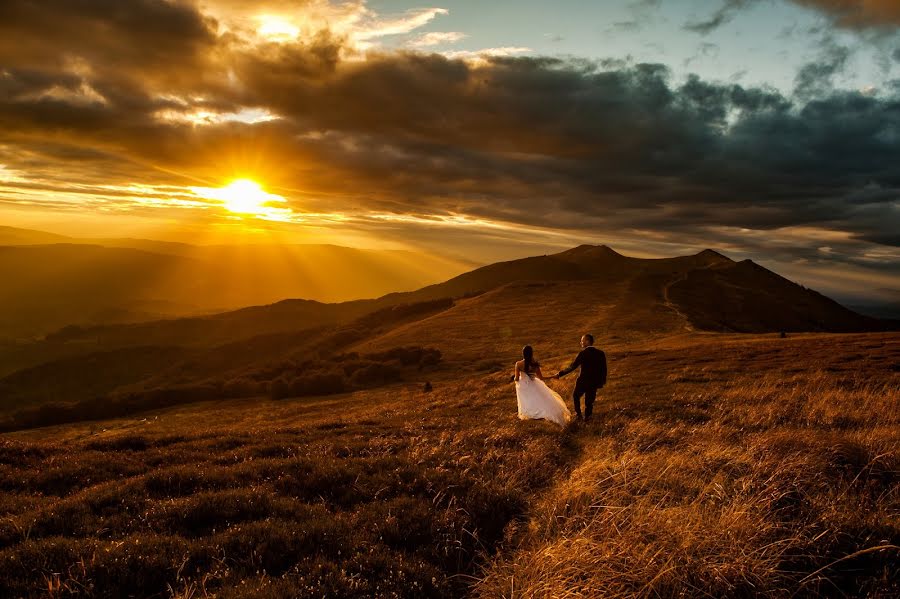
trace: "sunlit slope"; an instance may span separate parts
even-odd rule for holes
[[[641,274],[668,274],[684,272],[694,268],[710,268],[734,263],[727,258],[708,249],[695,255],[660,259],[643,259],[624,256],[605,246],[583,245],[560,253],[497,263],[481,267],[453,278],[445,282],[429,286],[407,295],[417,300],[421,300],[445,297],[458,297],[480,292],[518,281],[569,281],[588,280],[617,282]]]
[[[342,352],[377,353],[408,346],[439,348],[446,360],[465,370],[490,370],[506,364],[527,343],[534,345],[539,357],[571,355],[584,331],[594,332],[603,347],[616,347],[695,332],[862,331],[890,329],[895,324],[864,317],[750,262],[736,263],[711,250],[690,256],[650,260],[625,257],[604,246],[582,246],[563,253],[491,265],[415,292],[391,294],[378,299],[330,304],[306,300],[291,300],[207,316],[61,330],[39,343],[0,348],[0,381],[17,406],[88,399],[91,393],[120,390],[122,386],[137,385],[141,389],[203,384],[210,379],[225,383],[242,378],[241,372],[266,372],[267,365],[312,355],[336,355]],[[85,364],[102,363],[119,364],[114,383],[94,377],[74,387],[63,382],[82,379]],[[134,347],[134,357],[146,351],[159,367],[153,370],[134,368],[111,352]],[[48,389],[43,380],[57,381]]]
[[[534,344],[541,356],[577,347],[578,339],[585,331],[592,331],[606,341],[625,342],[657,334],[665,334],[679,330],[683,323],[679,316],[650,297],[642,297],[634,292],[634,280],[627,279],[615,282],[591,280],[584,281],[512,283],[475,297],[458,301],[454,307],[424,320],[402,326],[378,338],[362,341],[355,349],[362,351],[373,351],[410,344],[439,346],[448,359],[472,362],[486,361],[485,365],[500,358],[507,359],[518,354],[525,343]]]
[[[709,249],[696,255],[665,259],[640,259],[624,257],[603,246],[583,246],[560,254],[494,265],[477,270],[440,285],[417,292],[435,294],[465,291],[470,294],[493,281],[502,285],[490,291],[458,302],[452,309],[359,344],[360,350],[372,350],[411,343],[440,345],[449,358],[473,360],[517,353],[525,342],[537,346],[545,355],[566,348],[577,348],[577,340],[584,331],[591,331],[606,343],[621,343],[692,331],[747,332],[806,331],[838,332],[884,330],[894,325],[857,314],[819,294],[791,282],[749,261],[735,262]]]

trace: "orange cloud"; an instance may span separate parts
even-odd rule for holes
[[[797,3],[822,10],[836,19],[837,23],[843,26],[855,28],[862,27],[894,27],[900,25],[900,3],[896,0],[793,0]]]

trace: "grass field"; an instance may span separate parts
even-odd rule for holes
[[[900,337],[881,335],[826,336],[804,335],[782,340],[711,336],[691,341],[662,341],[653,349],[623,353],[613,365],[618,376],[605,393],[597,423],[575,434],[580,460],[565,479],[535,502],[514,546],[496,559],[475,591],[481,597],[900,597]]]
[[[0,596],[195,597],[404,597],[472,595],[482,597],[900,596],[900,334],[761,336],[687,334],[609,347],[611,379],[598,404],[596,423],[562,431],[547,423],[517,421],[510,373],[443,372],[428,395],[412,383],[322,398],[207,402],[126,418],[0,435]],[[538,355],[551,371],[571,356]],[[573,380],[550,383],[566,394]]]

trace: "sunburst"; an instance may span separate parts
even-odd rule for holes
[[[238,179],[221,188],[198,187],[191,188],[194,193],[204,198],[219,201],[226,210],[235,214],[253,216],[273,220],[285,220],[291,213],[290,209],[277,206],[288,202],[284,197],[266,192],[259,183],[249,179]]]

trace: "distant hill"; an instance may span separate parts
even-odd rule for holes
[[[65,243],[71,242],[72,238],[65,236],[47,232],[6,226],[0,226],[0,245],[29,245],[42,244]]]
[[[900,290],[889,288],[878,288],[865,299],[859,298],[852,298],[845,303],[855,311],[870,316],[886,319],[900,320]]]
[[[489,291],[459,302],[454,308],[422,322],[404,327],[359,345],[362,350],[372,350],[415,342],[445,347],[445,356],[466,359],[516,353],[525,342],[544,346],[544,353],[571,350],[582,331],[592,331],[606,342],[623,343],[653,336],[698,331],[737,332],[786,332],[809,331],[838,332],[896,329],[898,324],[858,314],[820,294],[796,284],[750,261],[736,262],[710,249],[694,255],[661,259],[640,259],[623,256],[605,246],[583,246],[557,254],[494,264],[405,296],[420,299],[448,294],[473,295],[479,291]]]
[[[371,356],[409,346],[438,348],[448,364],[465,372],[506,368],[526,343],[534,345],[540,358],[574,354],[582,332],[593,332],[604,347],[652,343],[654,338],[707,332],[835,332],[896,330],[898,323],[859,315],[826,297],[794,283],[750,261],[735,262],[712,250],[675,258],[643,259],[624,256],[605,246],[581,246],[561,253],[492,264],[416,291],[388,294],[380,298],[331,304],[307,300],[290,300],[211,315],[130,324],[65,327],[38,343],[0,347],[0,391],[18,406],[60,399],[86,399],[85,394],[173,388],[201,388],[202,394],[251,380],[256,391],[288,362],[314,357],[321,361],[348,351]],[[160,255],[134,251],[147,261]],[[563,364],[549,363],[550,371]]]
[[[140,322],[210,313],[298,297],[325,302],[339,302],[380,296],[395,291],[412,290],[464,271],[469,265],[424,253],[384,250],[362,250],[330,245],[225,245],[205,246],[136,239],[73,239],[42,232],[0,227],[0,280],[12,282],[0,288],[0,338],[36,338],[68,325],[85,326]]]

